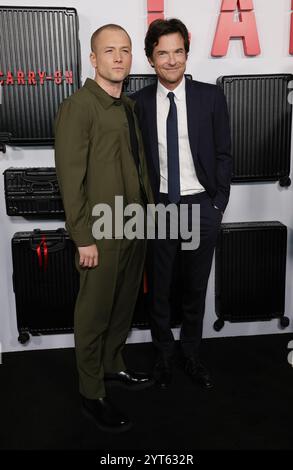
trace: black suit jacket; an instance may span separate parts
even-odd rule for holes
[[[191,150],[197,176],[200,182],[213,200],[215,205],[224,211],[229,200],[232,166],[229,118],[226,101],[224,94],[218,86],[186,79],[186,96],[188,131]],[[160,182],[160,172],[157,127],[157,120],[156,99],[157,83],[144,88],[130,96],[136,102],[135,109],[138,116],[144,142],[149,174],[155,201],[158,202]]]

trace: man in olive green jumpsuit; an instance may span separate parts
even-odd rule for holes
[[[118,25],[105,25],[94,33],[91,40],[91,62],[95,70],[95,80],[87,79],[83,87],[61,104],[56,121],[55,157],[57,174],[66,214],[66,227],[77,248],[76,264],[80,274],[80,288],[75,309],[74,327],[77,364],[79,375],[80,391],[84,408],[95,420],[101,429],[113,431],[128,429],[130,423],[106,398],[104,380],[112,380],[130,387],[147,386],[151,382],[145,374],[127,371],[122,356],[122,350],[128,334],[142,276],[146,244],[145,240],[118,238],[95,240],[92,229],[95,218],[92,214],[93,207],[100,203],[106,203],[114,210],[115,196],[123,196],[123,204],[152,202],[152,196],[147,176],[141,137],[133,110],[133,101],[121,94],[123,81],[129,73],[131,64],[131,41],[126,31]],[[136,136],[138,158],[135,158],[130,136],[131,126]]]

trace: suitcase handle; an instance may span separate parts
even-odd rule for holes
[[[35,189],[39,189],[39,186],[42,185],[42,189],[45,190],[53,191],[54,190],[54,186],[51,182],[47,182],[45,185],[44,182],[39,181],[41,182],[33,182],[31,186],[31,191],[33,191]]]
[[[57,179],[56,175],[52,175],[51,173],[45,172],[40,174],[26,173],[26,176],[22,176],[24,177],[22,179],[27,182],[33,183],[44,182],[48,182],[46,181],[52,182],[56,181],[57,183]]]
[[[47,177],[50,176],[56,178],[56,171],[53,175],[52,172],[53,171],[48,171],[48,169],[44,169],[39,168],[35,169],[33,170],[35,171],[31,171],[28,169],[26,170],[25,175],[29,176],[33,176],[33,177],[41,175],[39,176],[42,176],[43,175]],[[52,168],[53,170],[55,169],[53,168]]]
[[[64,249],[66,241],[65,237],[66,233],[64,229],[57,229],[56,231],[56,235],[60,235],[61,240],[49,240],[51,239],[46,237],[46,244],[48,249],[48,253],[51,253],[59,251]],[[30,249],[36,252],[41,242],[43,236],[46,236],[46,232],[41,232],[41,230],[37,229],[35,229],[31,238],[30,239]]]

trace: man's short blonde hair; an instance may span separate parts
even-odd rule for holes
[[[92,34],[91,39],[91,48],[92,52],[95,52],[95,49],[96,41],[101,32],[108,29],[109,30],[120,30],[124,32],[128,36],[130,43],[131,46],[132,44],[131,39],[129,35],[125,29],[119,25],[115,24],[107,24],[99,28]]]

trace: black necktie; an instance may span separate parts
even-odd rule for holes
[[[177,108],[174,100],[174,96],[175,96],[173,92],[169,92],[167,95],[170,101],[170,107],[167,119],[167,147],[168,169],[168,198],[171,203],[178,203],[180,199],[180,177],[179,154],[178,131]]]

